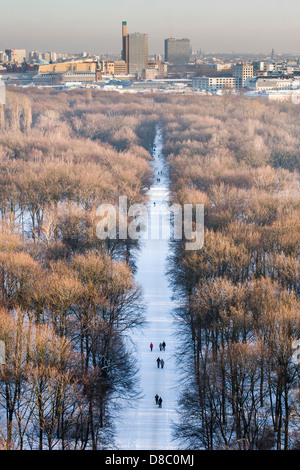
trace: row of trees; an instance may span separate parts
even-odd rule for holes
[[[129,267],[124,262],[113,261],[108,255],[102,256],[94,253],[75,255],[71,262],[59,261],[50,263],[49,269],[44,269],[26,252],[7,252],[1,254],[1,337],[6,343],[6,363],[2,366],[0,374],[0,394],[7,418],[7,427],[5,437],[7,448],[37,447],[42,449],[44,445],[50,449],[58,445],[64,448],[84,448],[91,446],[95,449],[110,444],[111,434],[106,432],[109,428],[111,417],[107,405],[132,396],[136,370],[123,337],[133,328],[140,327],[143,322],[140,290],[135,284]]]
[[[114,447],[114,421],[119,409],[139,394],[133,348],[128,339],[131,330],[141,328],[144,322],[144,311],[142,294],[134,279],[134,260],[138,247],[138,241],[98,239],[96,230],[99,219],[97,208],[104,203],[117,204],[120,196],[127,196],[128,204],[141,203],[146,199],[145,190],[151,182],[152,176],[149,163],[156,119],[150,102],[146,111],[138,103],[128,110],[126,100],[119,101],[118,96],[97,95],[83,91],[59,92],[55,90],[8,90],[7,105],[0,110],[0,202],[1,219],[0,250],[0,339],[6,343],[6,363],[0,367],[0,446],[7,449],[97,449]]]
[[[167,105],[164,123],[165,152],[170,168],[173,201],[181,203],[205,204],[205,238],[202,250],[185,251],[184,243],[177,242],[172,245],[173,253],[169,261],[169,273],[179,305],[174,318],[178,320],[178,335],[183,346],[181,354],[182,371],[187,383],[180,402],[180,418],[175,431],[176,438],[188,448],[223,449],[290,449],[299,446],[299,373],[294,346],[300,335],[300,267],[299,263],[300,233],[298,123],[299,107],[288,103],[283,104],[269,103],[260,100],[250,101],[241,97],[179,97]]]

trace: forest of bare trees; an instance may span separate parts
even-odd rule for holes
[[[221,449],[290,449],[299,446],[299,415],[298,366],[293,359],[293,342],[299,340],[300,330],[300,274],[299,257],[300,239],[299,170],[299,108],[291,103],[273,104],[227,96],[220,98],[201,98],[198,103],[188,103],[188,99],[178,99],[176,105],[170,106],[164,117],[165,152],[170,166],[173,200],[182,203],[205,204],[205,238],[203,250],[186,251],[181,243],[174,244],[169,266],[170,277],[181,306],[176,313],[178,324],[178,335],[181,341],[181,361],[187,384],[180,403],[182,419],[176,428],[176,438],[188,448]]]
[[[135,118],[135,109],[127,115],[125,103],[116,103],[109,97],[95,104],[89,92],[69,94],[56,92],[7,90],[7,106],[1,108],[0,161],[0,203],[1,219],[0,254],[1,290],[0,337],[6,346],[6,364],[0,367],[1,447],[8,449],[77,449],[113,447],[113,421],[119,407],[137,395],[136,366],[125,338],[131,330],[141,328],[144,322],[142,293],[134,278],[135,256],[138,250],[137,241],[101,239],[96,236],[97,208],[101,203],[117,204],[119,195],[126,195],[130,204],[145,201],[145,187],[149,185],[152,177],[148,162],[151,157],[149,151],[154,133],[154,119]]]
[[[296,449],[300,442],[299,413],[298,366],[292,359],[294,341],[300,338],[300,269],[299,265],[300,229],[299,175],[300,159],[299,107],[290,103],[272,103],[228,95],[220,97],[101,93],[89,90],[13,89],[7,91],[7,106],[0,105],[0,339],[6,344],[6,363],[0,367],[0,449],[97,449],[113,447],[114,421],[118,408],[138,394],[134,356],[125,340],[129,331],[143,327],[143,295],[134,278],[138,242],[130,240],[101,240],[96,236],[97,208],[102,203],[117,204],[120,195],[128,196],[128,204],[145,202],[147,189],[153,178],[149,164],[156,125],[161,124],[164,138],[164,154],[170,169],[172,202],[205,205],[205,241],[202,250],[185,251],[183,242],[172,242],[168,269],[175,296],[181,306],[174,313],[180,346],[179,357],[184,377],[175,437],[186,449]]]

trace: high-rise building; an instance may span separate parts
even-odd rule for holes
[[[171,63],[175,65],[187,64],[190,59],[190,40],[186,38],[178,39],[173,38],[165,39],[165,61]]]
[[[253,77],[253,65],[241,63],[233,66],[233,77],[235,77],[235,87],[240,89],[244,88],[246,79],[252,77]]]
[[[26,50],[24,49],[8,49],[10,50],[5,50],[6,55],[7,54],[9,63],[10,62],[19,63],[25,62],[23,61],[26,60]]]
[[[129,74],[137,75],[138,77],[142,77],[143,71],[147,68],[148,58],[148,35],[141,33],[134,33],[132,34],[128,34],[128,70]]]
[[[47,62],[49,63],[51,59],[50,52],[44,52],[42,55],[42,59]]]
[[[148,34],[140,33],[135,33],[127,34],[127,22],[123,20],[122,25],[122,60],[126,62],[127,66],[127,73],[140,77],[143,75],[143,71],[147,68],[148,58]]]
[[[4,63],[8,61],[8,57],[6,53],[4,51],[0,51],[0,63]]]
[[[30,51],[29,54],[29,63],[33,64],[34,62],[42,59],[42,54],[38,51]]]

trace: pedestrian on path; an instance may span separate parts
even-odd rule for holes
[[[166,344],[165,341],[163,341],[162,346],[163,350],[165,351]]]
[[[161,361],[159,357],[158,357],[156,361],[157,361],[157,366],[159,369],[160,364],[160,360]]]
[[[162,370],[164,366],[164,361],[165,360],[161,359],[160,363]]]
[[[163,401],[161,397],[158,399],[158,405],[160,409],[162,406],[162,401]]]
[[[160,351],[162,351],[162,343],[160,343],[159,346]]]
[[[153,349],[153,345],[151,341],[150,348],[152,352]]]
[[[157,393],[155,396],[155,402],[157,406],[159,398],[158,394]]]

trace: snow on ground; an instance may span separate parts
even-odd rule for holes
[[[168,239],[163,235],[142,240],[142,249],[138,256],[136,280],[142,286],[147,306],[146,317],[147,323],[142,332],[134,332],[132,339],[135,346],[140,369],[139,375],[142,392],[142,398],[135,403],[132,407],[128,407],[121,412],[116,423],[116,433],[115,442],[118,449],[125,450],[161,450],[176,449],[176,445],[172,441],[172,424],[176,419],[176,408],[178,396],[178,375],[176,369],[176,338],[171,311],[174,307],[171,298],[172,293],[166,276],[166,259],[169,252]],[[154,173],[160,181],[156,181],[148,192],[149,196],[148,211],[155,215],[160,214],[162,233],[169,228],[168,194],[169,183],[167,171],[162,156],[162,139],[159,130],[156,135],[153,168]],[[163,399],[162,408],[158,408],[154,398],[157,393]],[[163,358],[165,362],[164,369],[158,368],[156,360],[158,357]],[[163,341],[167,342],[165,351],[160,351],[159,346]],[[156,232],[157,226],[153,227],[153,218],[151,215],[151,228]],[[151,341],[154,346],[153,351],[149,350]]]

